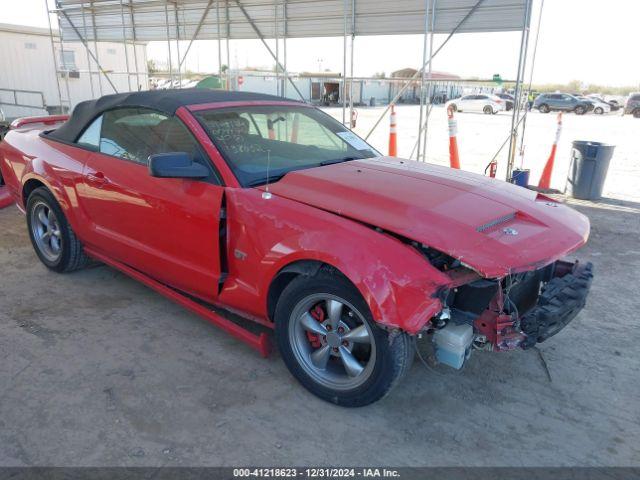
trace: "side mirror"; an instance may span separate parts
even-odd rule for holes
[[[149,172],[151,176],[162,178],[185,178],[196,179],[209,177],[210,171],[203,165],[193,161],[192,156],[185,152],[170,152],[151,155],[149,158]]]

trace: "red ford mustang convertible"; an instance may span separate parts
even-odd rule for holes
[[[584,216],[543,195],[490,178],[428,164],[385,157],[334,119],[309,105],[266,95],[197,90],[122,93],[79,104],[71,116],[17,119],[0,146],[0,167],[5,184],[26,216],[28,229],[36,254],[47,267],[61,273],[85,267],[92,259],[111,265],[178,302],[267,355],[269,335],[244,328],[237,315],[274,330],[277,344],[288,369],[307,389],[323,399],[345,406],[363,406],[384,397],[409,368],[415,353],[415,338],[423,335],[432,342],[437,361],[460,369],[475,348],[498,351],[531,347],[557,333],[583,308],[592,278],[592,265],[560,260],[586,243],[590,225]]]

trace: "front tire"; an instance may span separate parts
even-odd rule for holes
[[[33,247],[40,260],[47,268],[60,273],[69,272],[83,268],[89,263],[89,259],[84,252],[82,245],[71,228],[61,208],[55,198],[47,188],[41,187],[34,190],[28,198],[26,207],[28,230]]]
[[[574,111],[576,115],[582,115],[586,113],[586,108],[582,106],[577,106]]]
[[[604,112],[603,108],[599,107],[597,107],[594,109],[594,113],[600,115],[604,114]]]
[[[277,303],[275,314],[277,344],[286,365],[291,373],[307,390],[324,400],[346,407],[358,407],[367,405],[380,399],[390,392],[408,370],[413,360],[414,348],[409,336],[401,332],[390,333],[378,326],[374,321],[367,305],[358,291],[348,280],[337,272],[321,270],[319,274],[312,276],[298,276],[286,287]]]

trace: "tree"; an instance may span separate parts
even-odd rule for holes
[[[154,60],[153,59],[149,59],[148,61],[147,59],[147,69],[149,74],[153,74],[158,72],[159,71]]]

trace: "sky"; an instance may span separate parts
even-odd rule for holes
[[[585,84],[599,84],[615,86],[640,85],[640,35],[637,30],[640,17],[640,0],[545,0],[538,46],[533,72],[533,83],[564,83],[578,79]],[[456,74],[464,78],[488,78],[497,73],[504,79],[514,79],[517,66],[520,32],[456,34],[433,61],[433,69]],[[420,68],[423,39],[421,35],[400,35],[396,36],[355,37],[354,76],[370,76],[377,72],[389,73],[405,67]],[[341,72],[343,63],[343,38],[314,38],[310,39],[291,39],[287,40],[288,70],[294,72],[326,70]],[[223,58],[223,64],[229,64],[231,68],[258,67],[273,68],[273,60],[258,40],[230,41],[230,62]],[[12,3],[12,9],[0,8],[0,22],[46,27],[45,0],[22,0]],[[216,72],[218,68],[218,49],[216,41],[200,41],[194,43],[186,63],[188,70],[204,72]],[[148,45],[148,57],[160,64],[166,64],[168,56],[166,42],[153,42]],[[531,39],[529,53],[533,51],[537,23],[541,0],[534,0]],[[444,39],[444,35],[435,35],[436,48]],[[181,52],[186,50],[186,42],[181,42]],[[525,77],[528,81],[531,72],[529,68]]]

